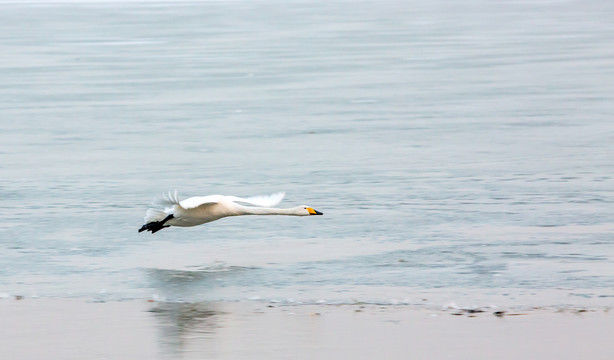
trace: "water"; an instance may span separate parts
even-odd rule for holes
[[[4,3],[0,17],[0,196],[2,200],[0,240],[0,294],[7,295],[93,299],[232,300],[302,303],[418,303],[444,293],[443,298],[550,305],[609,302],[614,294],[613,202],[614,106],[614,5],[606,2],[530,1],[337,2],[260,0],[247,2],[118,2]],[[136,232],[154,195],[177,188],[182,196],[221,194],[248,196],[286,190],[285,206],[307,204],[325,213],[321,218],[251,217],[225,219],[194,228],[170,228],[153,235]]]

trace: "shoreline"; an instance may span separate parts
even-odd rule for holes
[[[536,308],[526,311],[506,311],[499,315],[494,312],[454,308],[435,310],[406,305],[292,305],[241,302],[179,303],[144,301],[89,302],[82,300],[50,299],[2,299],[0,303],[1,334],[0,345],[8,359],[37,359],[49,357],[68,359],[233,359],[257,358],[276,359],[336,359],[341,358],[368,359],[376,358],[399,359],[499,359],[540,358],[575,359],[579,358],[610,359],[614,348],[609,336],[614,330],[614,317],[608,308],[594,309],[577,308],[573,309]]]

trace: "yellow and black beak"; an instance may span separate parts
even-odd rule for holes
[[[323,215],[323,213],[308,207],[307,209],[309,213],[309,214],[314,215]]]

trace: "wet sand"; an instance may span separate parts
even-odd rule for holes
[[[614,316],[606,309],[535,309],[523,312],[506,312],[497,317],[491,310],[476,313],[458,309],[432,310],[406,306],[343,305],[305,305],[285,306],[263,303],[163,303],[138,301],[94,303],[77,300],[58,300],[38,299],[8,300],[0,301],[0,344],[3,359],[312,359],[409,359],[611,359],[614,349],[611,335],[614,331]]]

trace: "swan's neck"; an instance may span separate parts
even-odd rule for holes
[[[241,206],[241,215],[296,215],[296,208],[288,208],[284,209],[280,208],[253,207]]]

